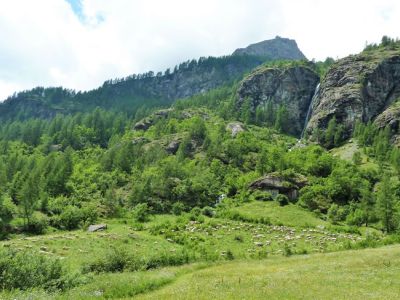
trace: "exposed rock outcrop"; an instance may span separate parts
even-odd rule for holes
[[[231,132],[231,136],[234,137],[239,133],[242,132],[246,131],[245,130],[243,123],[239,122],[232,122],[228,124],[227,123],[226,130],[227,130]]]
[[[343,124],[345,128],[345,137],[349,137],[357,120],[364,122],[374,119],[392,103],[400,97],[400,51],[379,50],[368,53],[362,53],[358,55],[353,55],[340,60],[331,67],[321,84],[320,91],[313,104],[314,109],[306,130],[311,135],[316,128],[323,129],[327,127],[329,120],[335,117],[338,123]],[[377,119],[378,124],[391,123],[396,114],[391,111],[389,111]]]
[[[179,139],[175,139],[173,140],[166,146],[165,150],[170,154],[176,154],[176,153],[178,150],[181,143],[181,140]]]
[[[160,110],[155,112],[148,117],[145,118],[135,124],[133,128],[135,130],[146,130],[150,128],[156,121],[163,118],[167,118],[169,114],[174,110],[171,109],[163,109],[165,110]]]
[[[250,188],[253,189],[261,190],[270,192],[274,198],[278,194],[283,194],[287,196],[290,200],[294,200],[298,197],[300,189],[308,184],[307,178],[302,175],[298,174],[289,177],[281,175],[277,173],[271,173],[257,180],[250,184]]]
[[[275,110],[281,105],[285,106],[287,110],[290,123],[290,133],[299,136],[303,129],[307,111],[316,87],[319,82],[319,76],[311,69],[306,66],[297,65],[278,68],[261,68],[252,73],[241,82],[237,94],[237,107],[243,109],[243,104],[247,98],[250,100],[250,108],[253,113],[259,105],[265,109],[269,101],[271,101]]]
[[[299,60],[306,59],[303,53],[299,49],[295,40],[293,40],[276,36],[276,38],[249,45],[248,47],[244,48],[240,48],[234,51],[232,55],[252,55],[265,57],[269,57],[275,59],[288,59]]]

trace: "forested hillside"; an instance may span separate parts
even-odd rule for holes
[[[359,120],[351,132],[333,113],[324,130],[317,130],[298,139],[306,125],[319,91],[318,81],[323,87],[329,77],[343,62],[272,61],[262,62],[256,57],[244,55],[207,59],[186,63],[165,74],[148,74],[107,82],[95,91],[79,93],[59,88],[39,88],[17,94],[0,106],[0,230],[3,247],[0,262],[0,285],[5,296],[26,295],[33,287],[38,299],[51,298],[53,292],[61,297],[78,299],[88,291],[90,296],[131,297],[171,282],[176,276],[216,261],[298,255],[378,246],[399,242],[400,152],[394,138],[397,128]],[[170,94],[166,82],[198,77],[207,76],[207,81],[196,80]],[[170,278],[164,274],[143,272],[152,269],[189,264],[198,264],[180,267]],[[95,224],[103,224],[104,232],[85,232]],[[375,46],[375,55],[391,46]],[[205,88],[197,83],[211,81]],[[26,268],[22,262],[32,261]]]

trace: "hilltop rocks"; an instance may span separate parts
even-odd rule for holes
[[[297,199],[299,193],[298,192],[300,189],[308,184],[307,178],[302,175],[298,174],[289,177],[281,175],[277,173],[271,173],[257,180],[250,184],[250,188],[254,190],[261,190],[269,192],[275,197],[279,194],[283,194],[287,196],[291,200]]]
[[[250,109],[254,113],[259,106],[265,109],[268,103],[271,102],[275,110],[282,104],[287,110],[289,119],[291,124],[290,133],[298,135],[302,132],[309,105],[313,96],[317,85],[319,81],[319,76],[312,70],[305,66],[290,66],[281,68],[261,68],[255,71],[242,81],[237,92],[237,107],[243,109],[243,105],[246,99],[250,99]]]
[[[304,55],[299,49],[295,40],[293,40],[276,36],[276,39],[266,40],[258,43],[252,44],[245,48],[240,48],[235,50],[232,55],[252,55],[256,56],[267,57],[277,59],[289,59],[298,60],[307,59]]]
[[[376,117],[392,103],[400,97],[400,51],[394,52],[386,50],[380,52],[364,53],[347,57],[334,64],[328,72],[320,87],[320,91],[313,104],[313,112],[306,130],[311,135],[316,128],[323,129],[327,127],[329,120],[335,117],[338,123],[343,124],[345,128],[345,137],[350,136],[356,121],[368,122]],[[390,111],[377,118],[377,123],[381,126],[394,120],[397,113]]]

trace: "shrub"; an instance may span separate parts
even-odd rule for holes
[[[173,214],[176,215],[181,215],[183,211],[184,213],[185,207],[185,205],[181,202],[176,202],[172,205],[172,209],[171,209]]]
[[[4,290],[19,289],[24,290],[34,288],[42,288],[48,290],[65,290],[77,284],[79,278],[75,275],[68,274],[66,270],[62,266],[60,260],[43,256],[27,251],[17,252],[10,250],[0,250],[0,287]]]
[[[342,207],[341,207],[334,203],[335,204],[332,204],[328,210],[327,214],[328,218],[333,224],[337,224],[338,222],[343,221],[346,217],[346,210]]]
[[[287,196],[282,194],[278,194],[275,199],[279,204],[280,206],[284,206],[288,204],[289,202],[289,200]]]
[[[122,272],[126,268],[129,263],[130,265],[129,257],[126,251],[116,247],[112,247],[111,249],[106,252],[103,256],[83,266],[83,273],[93,272],[97,273],[108,272]]]
[[[48,228],[49,223],[49,219],[44,215],[40,213],[35,213],[31,218],[28,225],[27,226],[26,230],[31,233],[37,234],[41,234],[45,233],[47,226]]]
[[[292,249],[291,248],[288,244],[285,243],[283,249],[283,255],[289,257],[287,256],[291,256],[293,253]]]
[[[229,260],[234,260],[234,256],[232,251],[231,250],[227,250],[226,255],[226,259]]]
[[[81,210],[78,207],[69,205],[63,211],[59,216],[59,217],[55,219],[59,223],[54,227],[57,227],[68,230],[72,230],[78,228],[83,218],[83,214]]]
[[[126,270],[131,271],[146,270],[169,266],[176,266],[188,263],[192,260],[194,256],[185,250],[178,251],[174,253],[166,252],[157,253],[157,255],[146,257],[140,257],[140,258],[130,255],[123,249],[113,247],[102,256],[91,262],[84,265],[83,270],[84,273],[92,272],[96,273],[113,272],[122,272]]]
[[[205,216],[209,217],[213,217],[215,214],[215,212],[213,208],[209,206],[207,206],[202,209],[202,214]]]
[[[136,205],[132,213],[134,220],[138,222],[145,222],[148,220],[149,216],[149,209],[147,203],[141,203]]]
[[[191,221],[204,222],[204,216],[202,214],[202,210],[198,207],[194,207],[190,212],[189,216],[189,220]]]
[[[272,201],[273,199],[272,193],[258,190],[257,189],[254,193],[253,191],[252,198],[253,196],[254,200],[261,201]]]

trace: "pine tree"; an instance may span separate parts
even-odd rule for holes
[[[377,194],[377,214],[382,223],[384,230],[388,233],[392,232],[395,228],[395,217],[396,213],[395,202],[395,197],[391,185],[390,181],[390,177],[386,174],[385,174],[379,187]]]

